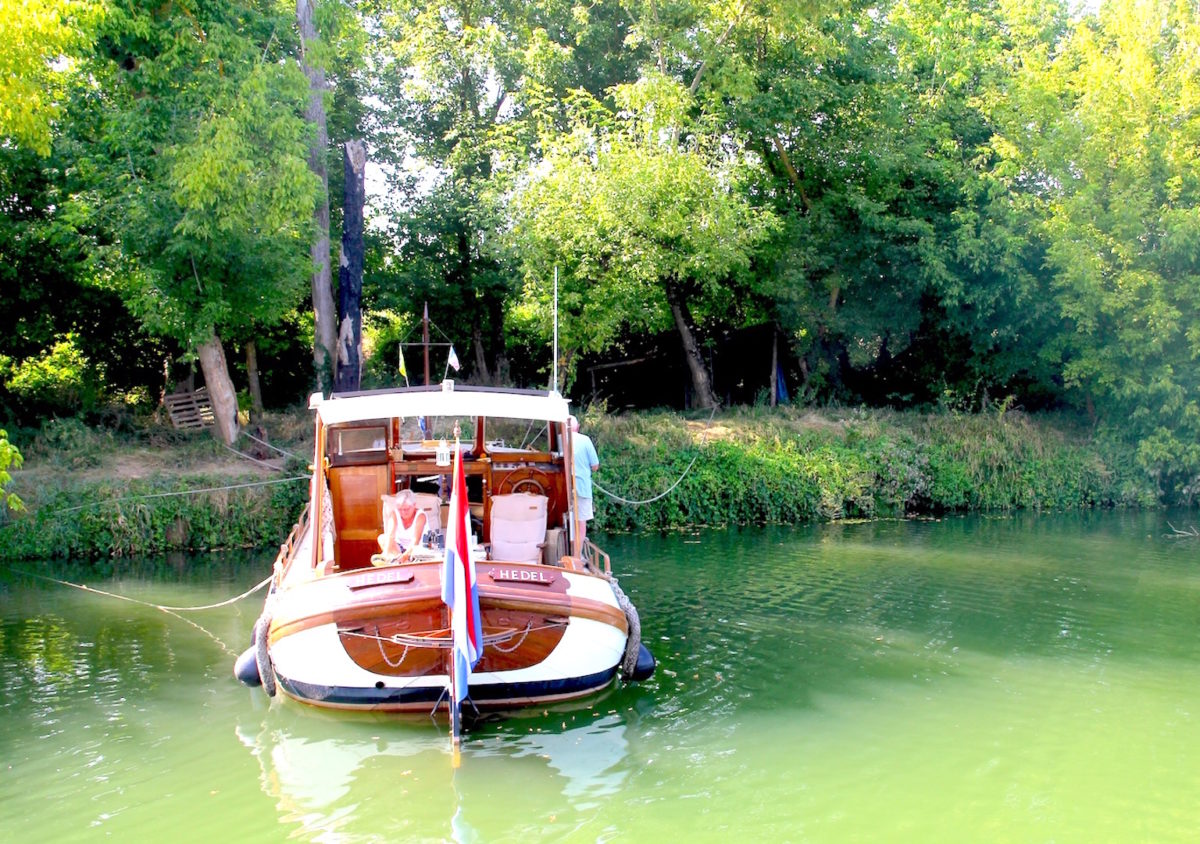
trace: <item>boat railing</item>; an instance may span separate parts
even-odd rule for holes
[[[280,550],[275,562],[275,570],[277,574],[284,566],[287,560],[291,559],[294,555],[297,543],[306,530],[309,519],[310,507],[304,507],[301,511],[300,516],[285,540],[280,546]]]
[[[583,556],[585,561],[593,568],[606,574],[611,574],[611,561],[609,555],[601,549],[590,540],[584,539]]]

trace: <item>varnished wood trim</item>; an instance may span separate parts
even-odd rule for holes
[[[273,644],[285,637],[309,629],[329,624],[371,620],[389,612],[397,615],[414,611],[423,611],[441,605],[440,587],[424,586],[415,588],[399,584],[391,588],[387,585],[373,588],[369,596],[358,593],[354,596],[364,600],[354,600],[318,613],[298,618],[289,618],[277,610],[268,641]],[[531,594],[496,587],[486,588],[480,583],[481,609],[488,608],[581,618],[605,623],[628,634],[628,623],[621,609],[594,600],[550,595]]]

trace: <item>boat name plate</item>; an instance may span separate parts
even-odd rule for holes
[[[350,590],[355,590],[382,585],[411,582],[414,578],[413,572],[400,569],[385,569],[377,571],[372,571],[355,577],[349,584]]]
[[[493,582],[508,582],[527,583],[536,585],[551,586],[555,581],[556,577],[554,573],[538,570],[510,568],[492,568],[489,574]]]

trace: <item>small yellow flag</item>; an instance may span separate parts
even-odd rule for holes
[[[408,379],[402,348],[398,349],[399,365],[399,374],[405,378],[406,384]]]

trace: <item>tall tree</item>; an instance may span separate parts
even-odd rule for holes
[[[362,364],[362,292],[364,261],[364,221],[366,146],[361,140],[347,142],[344,146],[344,172],[345,178],[341,258],[339,262],[339,330],[336,389],[340,391],[354,391],[360,388]]]
[[[305,115],[312,128],[308,160],[309,166],[319,182],[319,190],[313,211],[313,238],[310,251],[312,264],[311,293],[314,318],[314,366],[317,385],[323,391],[332,385],[336,363],[337,319],[334,303],[330,257],[330,213],[328,169],[326,156],[329,143],[325,102],[327,85],[324,61],[329,51],[322,49],[315,22],[314,0],[296,0],[296,15],[301,41],[301,64],[309,85]]]
[[[218,434],[228,442],[237,435],[236,402],[220,334],[277,321],[299,301],[316,186],[306,164],[307,128],[302,116],[308,81],[283,51],[287,19],[268,1],[231,6],[214,1],[185,8],[173,6],[147,9],[133,2],[112,4],[74,102],[74,141],[88,184],[75,195],[74,212],[84,228],[109,241],[99,254],[104,270],[116,279],[132,311],[152,331],[176,338],[199,357],[218,419]]]
[[[412,0],[388,0],[382,22],[393,43],[382,76],[388,83],[380,97],[392,109],[393,145],[424,165],[400,187],[406,201],[394,216],[404,290],[382,292],[384,305],[413,312],[428,300],[434,320],[454,333],[461,347],[472,346],[473,376],[482,380],[503,380],[508,367],[505,352],[505,312],[516,290],[516,276],[499,246],[506,220],[504,207],[512,179],[538,152],[539,125],[565,119],[562,101],[568,88],[581,87],[596,92],[631,75],[637,51],[622,50],[628,34],[628,14],[617,1],[605,0],[585,6],[541,0],[529,3],[506,0],[460,0],[435,6]]]
[[[1159,0],[1111,0],[1077,26],[1064,47],[1032,66],[1011,110],[1001,148],[1010,171],[1043,219],[1057,302],[1070,333],[1062,347],[1066,384],[1111,427],[1140,441],[1139,456],[1168,492],[1193,494],[1200,486],[1200,345],[1200,133],[1196,104],[1200,102],[1200,13],[1194,4]]]
[[[1032,274],[1040,258],[1018,231],[1024,221],[996,203],[981,154],[992,131],[977,104],[1001,65],[1000,49],[1014,18],[1030,14],[1021,4],[907,1],[863,4],[839,0],[712,4],[678,2],[630,4],[637,14],[636,36],[649,46],[655,68],[676,78],[765,164],[746,196],[771,208],[781,221],[776,237],[756,255],[757,277],[742,299],[769,313],[785,331],[798,355],[810,393],[856,400],[923,399],[950,385],[974,384],[980,392],[1046,379],[1044,371],[1030,372],[1021,345],[1033,331],[1046,329],[1048,312]],[[951,354],[960,365],[940,369],[934,364]]]
[[[617,86],[612,91],[616,114],[606,115],[598,102],[582,103],[586,117],[534,171],[516,206],[515,248],[522,257],[527,283],[527,299],[545,321],[549,315],[548,280],[556,266],[561,270],[560,320],[568,373],[577,353],[604,349],[622,328],[662,328],[672,324],[679,336],[690,375],[694,404],[709,408],[717,403],[696,337],[692,311],[698,301],[718,299],[730,304],[733,277],[749,268],[752,252],[770,230],[774,218],[751,207],[738,189],[745,166],[713,128],[691,118],[691,93],[667,77],[653,73],[637,83]]]

